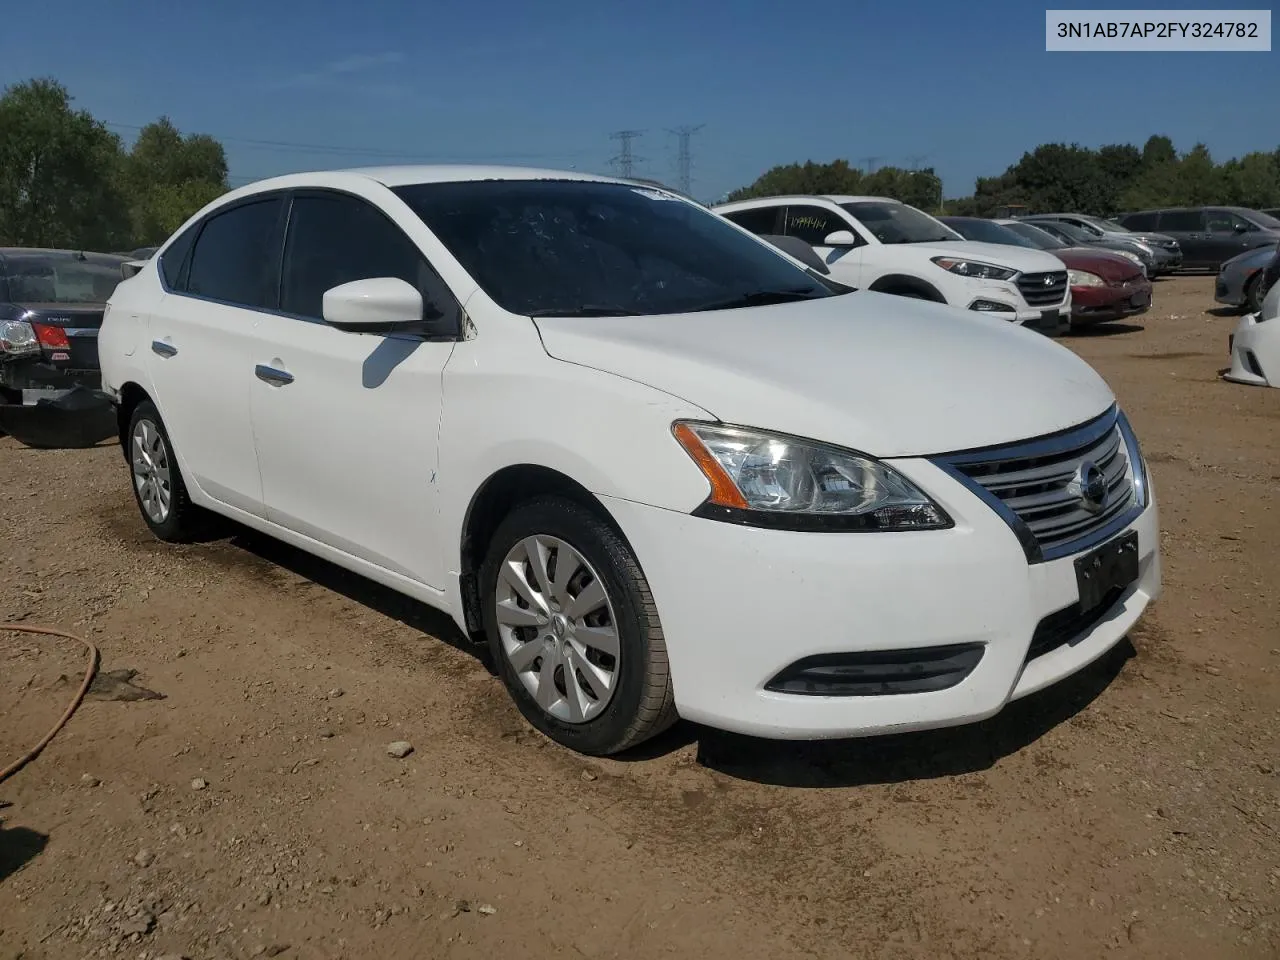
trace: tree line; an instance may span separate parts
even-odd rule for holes
[[[1202,142],[1180,155],[1168,136],[1152,135],[1141,148],[1131,144],[1111,144],[1096,149],[1059,143],[1039,145],[998,176],[977,178],[973,194],[943,202],[933,168],[915,172],[887,166],[867,174],[841,159],[828,163],[805,162],[774,167],[751,184],[728,195],[730,200],[782,194],[856,194],[888,196],[933,212],[990,217],[1012,208],[1024,208],[1029,212],[1071,211],[1104,216],[1157,207],[1219,204],[1255,208],[1280,207],[1280,148],[1270,152],[1254,152],[1218,164]]]
[[[53,79],[35,79],[7,87],[0,97],[0,245],[116,251],[160,243],[194,212],[227,190],[227,163],[223,146],[211,136],[200,134],[183,135],[166,116],[143,127],[127,151],[120,137],[85,110],[76,110],[66,88]]]

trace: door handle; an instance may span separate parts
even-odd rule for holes
[[[161,340],[153,340],[151,344],[151,350],[156,354],[164,358],[170,358],[178,353],[178,349],[171,344]]]
[[[266,365],[258,364],[255,368],[255,374],[260,380],[276,386],[283,386],[293,382],[294,378],[291,374],[286,371]]]

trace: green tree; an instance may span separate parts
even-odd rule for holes
[[[131,200],[130,209],[134,242],[141,244],[161,243],[190,216],[227,189],[227,164],[224,149],[218,141],[208,135],[198,134],[183,136],[168,117],[163,117],[141,130],[123,165],[125,188]]]
[[[1074,144],[1042,144],[1033,151],[1024,155],[1018,163],[1010,169],[1015,181],[1034,206],[1044,211],[1103,211],[1113,201],[1094,152]]]
[[[1175,162],[1177,158],[1177,153],[1171,140],[1167,136],[1159,135],[1152,135],[1145,143],[1142,153],[1144,167],[1150,168]]]
[[[53,79],[36,79],[8,87],[0,98],[0,242],[15,245],[99,249],[109,249],[124,239],[127,229],[126,204],[120,188],[121,147],[119,139],[85,110],[72,110],[72,99],[65,87]]]
[[[776,166],[763,174],[753,183],[730,193],[726,199],[732,201],[780,195],[843,194],[857,194],[862,192],[863,176],[862,172],[850,166],[847,160],[838,159],[828,163],[816,163],[812,161]]]

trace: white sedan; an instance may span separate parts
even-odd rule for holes
[[[112,296],[100,341],[104,387],[117,400],[121,435],[142,517],[162,540],[199,537],[213,514],[234,519],[448,612],[467,635],[486,640],[508,690],[527,720],[552,738],[583,753],[612,754],[654,735],[680,716],[724,729],[776,738],[819,738],[901,731],[971,722],[1078,670],[1118,643],[1160,589],[1156,502],[1136,439],[1107,386],[1090,367],[1055,342],[1000,320],[937,304],[849,290],[692,201],[646,184],[566,173],[496,168],[410,167],[287,175],[233,191],[197,213]]]

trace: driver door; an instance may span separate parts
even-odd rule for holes
[[[444,573],[437,518],[436,475],[443,372],[456,341],[408,334],[377,335],[345,332],[324,323],[321,302],[326,289],[354,280],[388,276],[405,280],[422,292],[424,319],[459,319],[462,309],[411,239],[373,204],[359,197],[331,191],[299,191],[292,196],[286,227],[278,313],[264,317],[256,329],[250,399],[267,520],[415,583],[442,588]]]
[[[834,211],[822,206],[797,204],[787,206],[784,213],[782,231],[784,235],[796,237],[803,240],[813,248],[828,266],[834,279],[859,288],[865,287],[864,249],[865,245],[855,227]],[[836,231],[847,231],[855,237],[854,247],[834,247],[827,245],[826,238]]]

